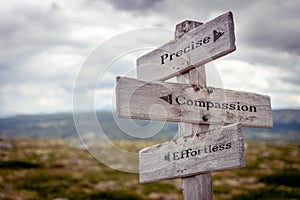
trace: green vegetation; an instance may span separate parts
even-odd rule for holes
[[[24,169],[37,168],[41,167],[41,165],[32,163],[25,161],[0,161],[0,169]]]
[[[268,199],[272,200],[295,199],[299,199],[300,197],[299,190],[286,188],[282,187],[264,187],[266,188],[254,189],[256,190],[250,189],[249,191],[245,191],[243,194],[239,195],[233,197],[232,200],[264,200]]]
[[[0,199],[12,200],[17,199],[48,199],[63,198],[71,200],[77,200],[82,199],[87,200],[91,199],[112,200],[138,200],[183,199],[180,179],[144,184],[139,184],[137,174],[126,173],[114,170],[105,166],[92,157],[86,150],[75,148],[72,142],[68,140],[48,140],[10,139],[5,141],[0,139],[0,144],[9,143],[12,148],[3,148],[0,152]],[[245,151],[246,159],[246,167],[239,169],[213,173],[213,185],[214,199],[218,200],[229,199],[237,200],[238,199],[248,200],[261,199],[300,199],[300,144],[283,142],[247,142]],[[148,146],[154,143],[149,141],[144,142],[130,141],[116,141],[115,143],[122,148],[136,152],[139,148]]]
[[[283,185],[281,186],[295,187],[300,186],[300,171],[299,171],[296,169],[286,169],[278,173],[269,175],[262,176],[259,180],[259,181],[269,185],[279,186]]]
[[[76,199],[93,200],[97,199],[106,200],[142,200],[143,198],[135,193],[133,192],[129,192],[125,190],[117,190],[115,191],[108,191],[104,192],[102,191],[90,194],[77,195],[76,197],[71,197],[70,200]]]
[[[153,182],[155,183],[148,184],[148,186],[143,188],[143,193],[148,194],[152,193],[153,192],[159,192],[163,191],[164,193],[168,193],[174,191],[176,191],[176,187],[175,186],[171,184],[158,182]]]

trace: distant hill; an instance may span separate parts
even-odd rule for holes
[[[272,129],[247,128],[243,128],[245,135],[246,138],[254,140],[276,140],[291,141],[295,141],[299,142],[300,140],[300,110],[291,110],[288,109],[284,110],[277,110],[273,111],[273,119],[274,125]]]
[[[72,113],[66,113],[64,114],[34,115],[21,115],[4,119],[0,119],[0,138],[73,138],[78,137],[77,131],[75,125]],[[118,140],[124,139],[131,140],[136,140],[139,139],[126,133],[120,129],[118,125],[117,125],[111,112],[97,112],[96,114],[99,124],[108,138]],[[167,123],[160,132],[149,139],[155,140],[168,139],[173,138],[177,130],[177,125],[174,123]],[[93,130],[90,119],[91,115],[90,113],[83,113],[81,114],[83,122],[82,123],[86,125],[86,132],[97,132],[97,130]],[[135,123],[139,126],[146,126],[150,123],[148,121],[140,120],[135,120]],[[120,121],[127,130],[131,128],[130,123],[126,123],[126,119],[120,119]]]
[[[0,138],[76,138],[78,137],[72,113],[66,113],[64,114],[32,115],[21,115],[4,119],[0,119]],[[273,110],[274,127],[271,129],[243,128],[246,139],[255,140],[276,140],[300,142],[300,110]],[[124,131],[119,128],[115,121],[111,112],[97,112],[96,115],[101,127],[108,138],[118,140],[122,139],[133,140],[138,140],[138,138],[125,133]],[[162,139],[167,140],[174,138],[177,132],[177,123],[171,123],[167,122],[163,127],[161,131],[153,137],[147,139],[160,140]],[[141,120],[135,120],[135,123],[142,127],[147,126],[150,122]],[[126,118],[121,120],[123,126],[127,124]],[[87,118],[82,117],[89,123],[88,115]],[[124,127],[128,130],[130,130],[130,122],[128,127]],[[155,130],[155,125],[153,126]]]

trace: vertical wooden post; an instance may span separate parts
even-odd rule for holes
[[[213,199],[212,186],[211,174],[204,174],[190,177],[182,178],[182,185],[184,197],[185,200],[209,200]],[[202,87],[200,88],[206,87],[206,78],[205,67],[204,65],[197,68],[198,69],[193,69],[188,72],[177,77],[177,83],[188,83],[192,85],[196,85]],[[209,129],[209,125],[205,125],[186,123],[178,123],[179,137],[184,137],[185,135],[189,135],[193,133],[201,132],[205,131]],[[175,38],[180,38],[184,34],[189,31],[203,24],[203,23],[188,20],[176,25]]]

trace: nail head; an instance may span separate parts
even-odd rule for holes
[[[204,122],[208,121],[208,116],[205,115],[202,117],[203,121],[206,121]]]

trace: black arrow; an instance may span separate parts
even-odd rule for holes
[[[165,160],[169,161],[170,163],[170,152],[169,152],[162,158]]]
[[[172,94],[168,94],[170,95],[159,97],[159,98],[169,103],[170,104],[172,104]]]
[[[213,39],[215,43],[224,33],[225,32],[213,30]]]

